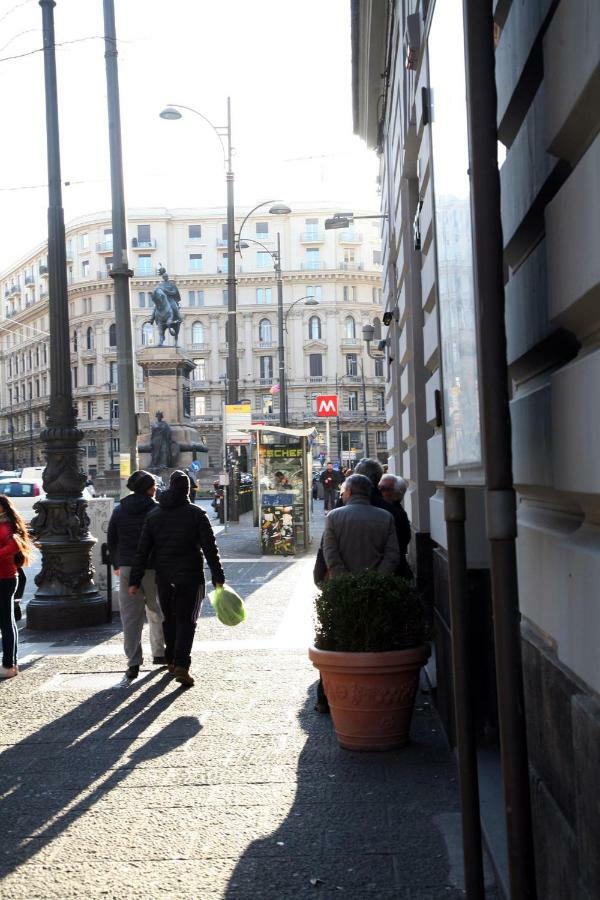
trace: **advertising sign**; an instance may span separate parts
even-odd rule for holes
[[[338,413],[338,399],[337,395],[318,395],[316,398],[316,415],[319,417],[337,417]]]
[[[285,444],[260,445],[261,476],[260,521],[260,532],[262,552],[277,555],[294,555],[296,548],[295,527],[301,523],[304,517],[303,462],[302,442],[292,442]]]
[[[250,443],[250,436],[248,430],[251,426],[251,404],[225,404],[224,409],[225,443],[229,444],[233,443],[237,444]]]

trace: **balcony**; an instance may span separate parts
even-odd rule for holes
[[[320,259],[312,259],[301,262],[300,267],[301,271],[310,271],[326,269],[329,268],[327,264],[324,260]]]
[[[363,343],[360,339],[356,338],[346,337],[342,337],[341,341],[341,345],[342,349],[353,348],[357,348]]]
[[[300,239],[301,243],[322,243],[325,239],[324,232],[318,229],[309,229],[301,234]]]
[[[277,342],[272,340],[259,340],[254,342],[254,349],[261,351],[276,349],[277,345]]]
[[[21,293],[21,286],[19,284],[11,286],[10,290],[10,294],[14,296],[16,295],[20,295]]]
[[[39,273],[40,277],[48,277],[48,267],[45,265],[40,265],[39,268]]]
[[[364,264],[361,262],[352,262],[344,261],[339,264],[339,268],[344,271],[362,271],[364,268]]]
[[[135,270],[135,276],[143,278],[152,278],[158,274],[153,268],[149,267],[137,267]]]
[[[200,342],[198,343],[192,343],[191,348],[193,351],[200,352],[206,352],[210,350],[210,343],[206,342]]]
[[[156,239],[152,238],[144,241],[140,240],[136,237],[132,237],[131,244],[132,249],[137,250],[141,250],[156,249],[157,245]]]
[[[228,243],[228,239],[226,238],[217,238],[216,243],[217,248],[223,248],[227,247]]]
[[[96,252],[101,253],[113,253],[113,240],[111,239],[105,241],[96,243]]]
[[[226,263],[225,265],[221,265],[217,267],[217,273],[220,274],[228,274],[228,267]]]
[[[33,275],[29,275],[25,276],[24,281],[25,285],[34,285],[34,279]]]
[[[339,232],[338,239],[340,243],[349,244],[360,244],[363,239],[363,235],[354,231],[350,229],[344,229]]]
[[[318,376],[310,375],[308,377],[308,382],[311,384],[320,384],[324,382],[326,377],[322,376]]]

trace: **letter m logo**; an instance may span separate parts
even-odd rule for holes
[[[338,414],[338,399],[336,395],[318,395],[316,398],[316,413],[318,417],[336,417]]]

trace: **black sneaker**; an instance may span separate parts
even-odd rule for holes
[[[154,656],[153,659],[153,664],[155,665],[159,665],[163,666],[167,664],[166,656],[162,655],[164,656]]]
[[[139,665],[130,665],[126,671],[126,678],[129,680],[133,680],[138,677],[139,673]]]

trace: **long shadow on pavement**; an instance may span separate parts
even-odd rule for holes
[[[2,801],[2,839],[0,843],[0,878],[4,877],[41,851],[75,821],[123,781],[136,765],[169,751],[193,737],[202,727],[195,717],[182,716],[174,720],[127,756],[128,749],[181,694],[177,689],[161,695],[165,688],[174,684],[165,677],[155,682],[156,672],[127,689],[115,688],[99,691],[61,717],[54,720],[0,754],[0,797]],[[119,760],[126,756],[126,760],[118,767]]]
[[[344,751],[337,745],[329,718],[313,712],[314,695],[312,687],[298,717],[308,737],[297,760],[297,791],[292,805],[277,830],[248,845],[228,882],[226,900],[280,900],[285,897],[304,898],[376,898],[382,900],[457,900],[465,895],[457,888],[443,835],[444,822],[458,825],[459,817],[453,758],[438,730],[430,727],[438,722],[427,709],[418,714],[413,725],[413,743],[399,752],[361,753]]]

